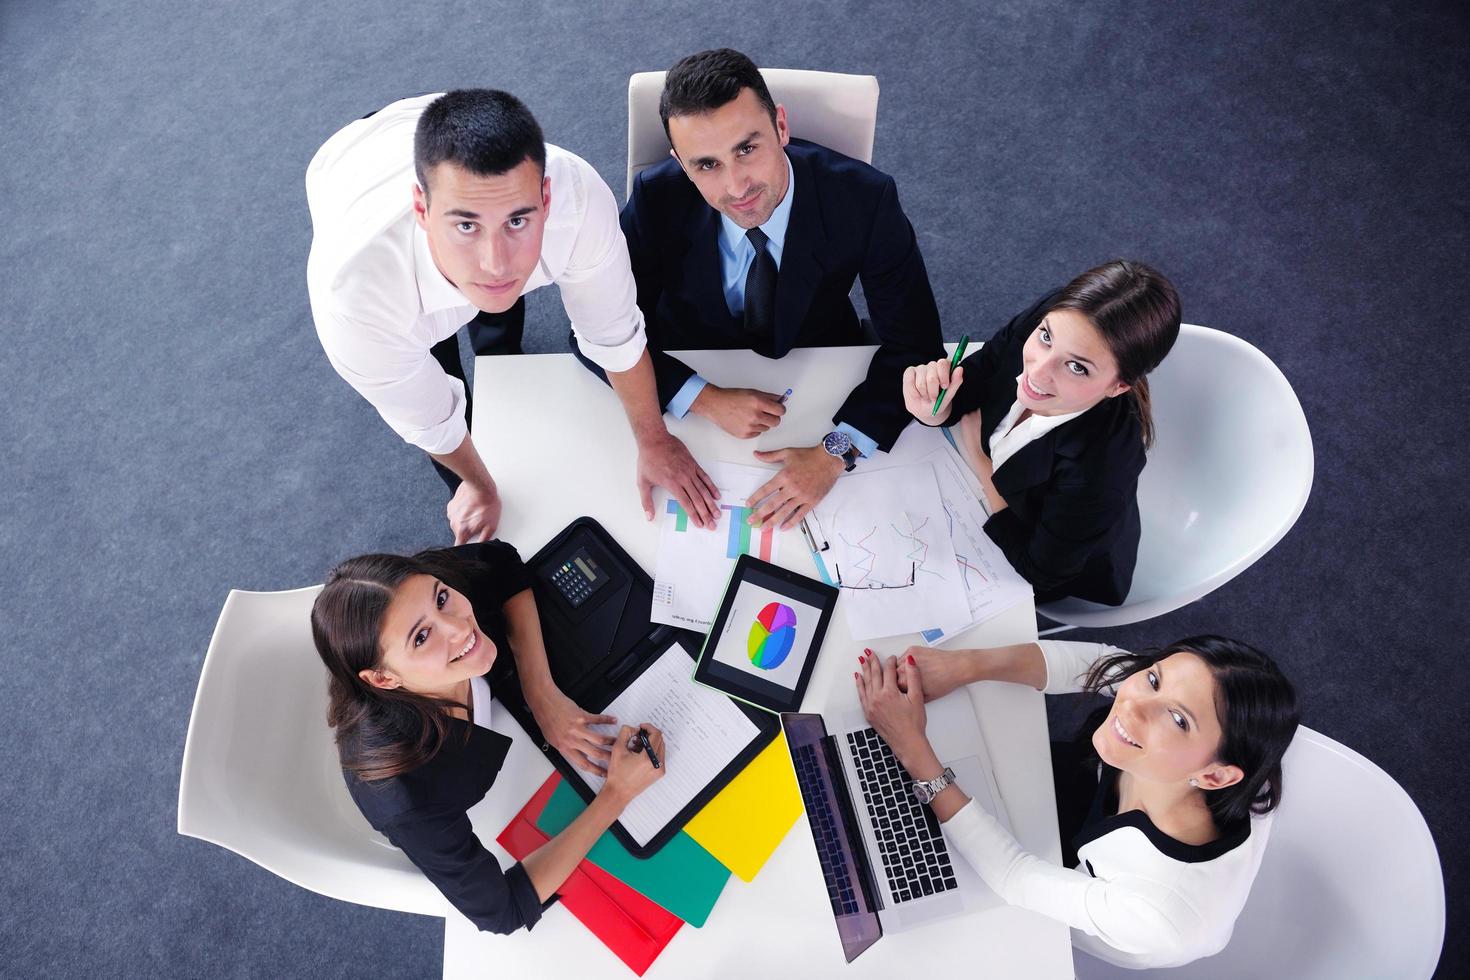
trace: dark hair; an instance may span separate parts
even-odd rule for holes
[[[414,141],[414,162],[417,180],[427,195],[429,189],[427,174],[438,164],[449,162],[479,176],[503,175],[529,158],[545,173],[546,151],[542,130],[528,108],[516,97],[504,91],[485,89],[462,89],[448,92],[431,102],[418,119]]]
[[[757,66],[744,53],[728,48],[722,48],[698,52],[681,59],[667,72],[660,100],[659,110],[666,136],[673,143],[668,129],[671,116],[698,115],[712,111],[736,99],[743,88],[751,89],[770,117],[774,128],[776,124],[776,105]]]
[[[1215,709],[1223,732],[1216,753],[1218,763],[1240,767],[1245,776],[1238,782],[1222,789],[1207,791],[1205,797],[1218,828],[1232,824],[1253,814],[1266,814],[1279,805],[1282,792],[1281,760],[1300,724],[1294,687],[1268,655],[1247,643],[1215,635],[1199,635],[1184,638],[1159,650],[1120,654],[1099,661],[1091,668],[1084,682],[1085,690],[1095,692],[1118,683],[1174,653],[1189,652],[1203,659],[1215,681]],[[1089,720],[1089,733],[1102,722]]]
[[[344,561],[332,570],[311,611],[311,626],[315,646],[330,675],[327,720],[335,731],[342,767],[365,780],[386,779],[421,766],[436,755],[450,732],[448,709],[466,705],[397,688],[386,691],[364,682],[358,672],[381,667],[380,636],[385,615],[398,586],[414,574],[432,575],[463,593],[462,563],[442,552],[425,552],[412,557],[373,553]]]
[[[1129,391],[1146,447],[1153,447],[1154,432],[1149,391],[1146,377],[1167,355],[1180,334],[1181,310],[1178,294],[1170,281],[1155,269],[1138,262],[1114,260],[1082,273],[1065,287],[1051,309],[1072,309],[1086,316],[1099,330],[1119,365],[1120,380],[1131,386]]]

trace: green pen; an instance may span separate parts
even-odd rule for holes
[[[950,365],[952,373],[959,364],[963,357],[969,340],[968,335],[963,335],[955,351]],[[941,387],[933,408],[931,412],[931,416],[936,415],[945,395],[945,389]]]

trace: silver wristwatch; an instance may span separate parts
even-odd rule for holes
[[[932,802],[939,793],[948,786],[954,783],[956,778],[954,772],[949,767],[945,767],[940,775],[930,780],[915,780],[912,785],[912,790],[919,803],[926,805]]]

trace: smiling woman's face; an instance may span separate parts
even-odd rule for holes
[[[498,652],[494,643],[480,631],[468,598],[429,575],[414,575],[404,580],[396,590],[385,615],[379,638],[382,665],[376,670],[364,670],[359,674],[365,682],[384,689],[401,688],[417,694],[453,697],[465,679],[488,672]]]
[[[1151,782],[1180,783],[1196,777],[1208,788],[1217,788],[1216,760],[1223,733],[1215,704],[1216,682],[1207,664],[1194,653],[1177,652],[1133,674],[1120,684],[1107,719],[1094,733],[1091,740],[1101,759],[1111,766]]]
[[[1108,397],[1114,397],[1128,390],[1129,386],[1120,381],[1117,362],[1099,330],[1084,314],[1069,309],[1057,309],[1048,313],[1027,339],[1023,348],[1024,373],[1017,384],[1017,400],[1035,415],[1052,416],[1084,411]]]

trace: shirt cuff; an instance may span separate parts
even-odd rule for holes
[[[507,870],[505,877],[512,902],[519,914],[524,928],[529,931],[537,924],[544,910],[552,902],[541,903],[534,887],[522,863],[518,862]]]
[[[583,337],[573,323],[573,329],[579,349],[590,360],[607,372],[620,373],[632,369],[641,357],[646,346],[646,339],[641,319],[631,337],[620,344],[610,345],[597,344]]]
[[[857,448],[860,454],[867,459],[873,457],[879,448],[876,441],[847,423],[839,423],[836,430],[845,433],[849,438],[853,446]]]
[[[684,418],[688,413],[694,401],[708,384],[706,380],[696,374],[688,379],[666,406],[666,411],[678,418]]]

